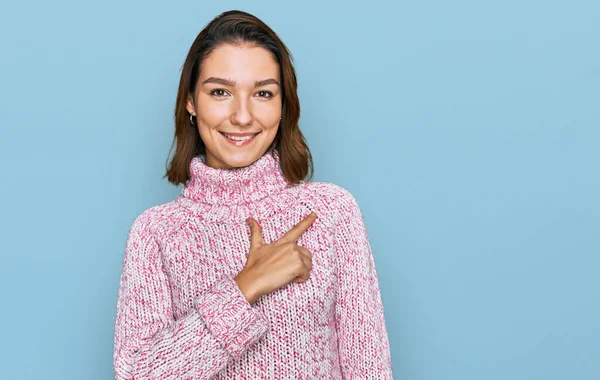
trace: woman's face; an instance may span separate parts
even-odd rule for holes
[[[187,104],[187,111],[196,116],[196,125],[202,140],[206,147],[206,165],[216,168],[228,169],[250,165],[264,154],[274,140],[279,126],[282,109],[280,86],[279,66],[267,50],[261,47],[239,46],[225,44],[216,48],[202,63],[194,101],[189,97]],[[249,136],[250,140],[238,140]],[[228,133],[231,138],[226,137]]]

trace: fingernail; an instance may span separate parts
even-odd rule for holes
[[[249,227],[251,227],[251,223],[250,218],[248,218],[247,217],[246,222]]]

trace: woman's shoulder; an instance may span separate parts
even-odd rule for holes
[[[305,187],[307,190],[307,194],[319,200],[322,205],[334,211],[341,209],[352,208],[357,208],[358,204],[356,199],[352,193],[346,188],[340,185],[330,182],[314,182],[305,182]]]
[[[364,226],[363,214],[355,196],[351,193],[349,189],[337,184],[329,182],[307,182],[306,185],[307,192],[313,201],[302,200],[303,203],[310,204],[312,211],[316,211],[319,218],[326,223],[330,225],[335,233],[337,226],[341,223],[352,223],[357,226]]]
[[[168,202],[152,206],[143,210],[134,217],[134,219],[129,228],[130,231],[135,230],[144,230],[155,236],[162,236],[167,235],[172,231],[176,231],[187,219],[187,215],[181,212],[181,208],[177,204],[176,199]]]

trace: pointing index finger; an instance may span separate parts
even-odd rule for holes
[[[306,217],[288,231],[281,239],[284,240],[289,240],[295,242],[297,242],[304,231],[308,229],[316,219],[316,213],[312,212]]]

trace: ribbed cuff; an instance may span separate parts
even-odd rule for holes
[[[225,276],[215,284],[211,289],[196,300],[196,306],[207,327],[214,337],[222,343],[224,349],[234,358],[238,358],[244,351],[255,343],[269,328],[269,324],[260,311],[253,307],[246,299],[233,277]]]

